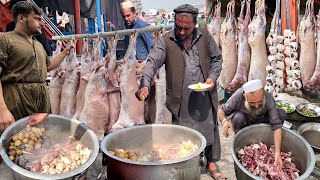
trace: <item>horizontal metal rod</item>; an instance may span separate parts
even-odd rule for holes
[[[53,36],[52,39],[55,40],[63,40],[67,41],[73,39],[80,39],[87,38],[91,39],[99,37],[105,38],[103,37],[111,37],[116,35],[129,35],[135,33],[151,32],[163,30],[169,30],[173,28],[173,25],[159,25],[157,26],[150,26],[145,28],[133,29],[129,29],[116,31],[108,32],[104,32],[92,34],[79,34],[63,36]]]

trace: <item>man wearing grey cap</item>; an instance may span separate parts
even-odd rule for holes
[[[173,115],[173,123],[184,126],[189,127],[198,131],[205,136],[207,142],[207,146],[204,153],[208,161],[208,173],[215,179],[225,179],[215,162],[219,161],[221,153],[220,141],[216,111],[218,107],[218,102],[216,85],[216,81],[220,74],[222,61],[221,56],[221,52],[212,37],[206,29],[196,28],[198,9],[188,4],[184,4],[174,9],[175,17],[175,24],[174,29],[166,33],[154,42],[153,48],[148,56],[144,74],[141,80],[140,88],[136,94],[138,99],[142,100],[148,96],[152,80],[157,70],[163,65],[165,65],[166,71],[166,83],[167,87],[166,92],[166,105]],[[195,92],[188,88],[189,85],[198,83],[203,81],[211,86],[207,91],[199,92]]]
[[[286,116],[286,112],[282,109],[276,108],[276,104],[274,99],[272,95],[266,91],[263,90],[263,86],[261,80],[251,80],[246,83],[232,95],[226,103],[222,105],[221,109],[219,109],[218,114],[219,119],[223,127],[223,133],[226,138],[229,134],[228,130],[231,129],[236,133],[245,127],[253,124],[262,123],[267,123],[271,125],[272,130],[274,130],[275,154],[275,164],[282,166],[282,162],[280,154],[282,139],[282,133],[281,128]],[[230,122],[227,118],[227,116],[233,115]]]

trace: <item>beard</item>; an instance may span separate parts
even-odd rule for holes
[[[29,30],[29,32],[33,35],[38,35],[42,33],[40,29],[39,31],[39,29],[34,27],[30,27],[29,22],[27,19],[26,24],[27,30]]]
[[[250,116],[253,117],[259,117],[263,115],[264,114],[264,110],[266,105],[266,100],[265,95],[264,97],[261,104],[260,104],[258,108],[253,107],[255,106],[250,106],[250,105],[247,101],[246,99],[245,101],[245,107],[248,111]]]

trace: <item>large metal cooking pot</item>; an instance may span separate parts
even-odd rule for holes
[[[206,145],[206,141],[203,135],[192,129],[186,127],[175,125],[154,124],[150,125],[142,125],[119,130],[104,137],[100,144],[100,148],[107,156],[107,167],[108,180],[120,180],[124,179],[129,180],[160,180],[169,179],[173,180],[177,179],[192,180],[200,179],[201,174],[200,169],[200,154],[204,149]],[[142,147],[145,149],[151,149],[153,144],[166,144],[181,143],[189,140],[198,145],[199,149],[193,154],[183,158],[176,160],[161,162],[143,162],[131,161],[119,158],[113,155],[109,151],[115,150],[116,148],[131,149]]]
[[[25,128],[27,124],[28,117],[23,118],[17,121],[10,126],[5,130],[1,136],[0,143],[0,152],[3,159],[6,164],[12,169],[15,179],[19,180],[36,179],[47,179],[45,180],[54,179],[71,179],[75,176],[85,171],[95,160],[98,154],[99,150],[99,143],[97,138],[94,132],[85,125],[79,121],[75,120],[68,119],[64,117],[56,115],[49,115],[43,122],[36,127],[46,127],[46,136],[49,137],[56,136],[54,137],[68,138],[68,136],[73,136],[90,149],[92,152],[87,162],[75,169],[66,173],[51,175],[41,174],[32,172],[24,169],[19,166],[10,160],[6,152],[9,147],[3,147],[4,142],[9,139],[18,132]]]
[[[320,123],[311,122],[307,122],[300,125],[298,129],[299,134],[306,139],[313,148],[318,151],[320,150],[320,137],[319,139],[320,131]]]
[[[248,180],[255,179],[262,180],[262,179],[254,175],[244,168],[240,162],[237,157],[237,152],[244,147],[252,144],[261,142],[265,144],[270,145],[274,144],[274,139],[273,132],[270,125],[264,124],[257,124],[255,125],[249,126],[239,131],[235,136],[232,143],[232,156],[234,161],[235,171],[237,178],[243,180]],[[290,129],[282,128],[282,136],[283,138],[282,143],[282,147],[281,151],[287,152],[291,150],[292,156],[292,160],[297,166],[300,171],[300,177],[296,180],[303,180],[307,178],[312,172],[315,166],[315,156],[314,152],[311,147],[305,139]]]

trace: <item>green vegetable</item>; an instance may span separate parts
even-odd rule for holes
[[[285,113],[290,113],[294,111],[294,109],[289,105],[291,104],[285,103],[276,103],[276,107],[279,108],[283,109],[287,112]]]
[[[316,117],[317,115],[317,113],[313,110],[305,107],[301,109],[301,113],[306,116],[311,117]]]

